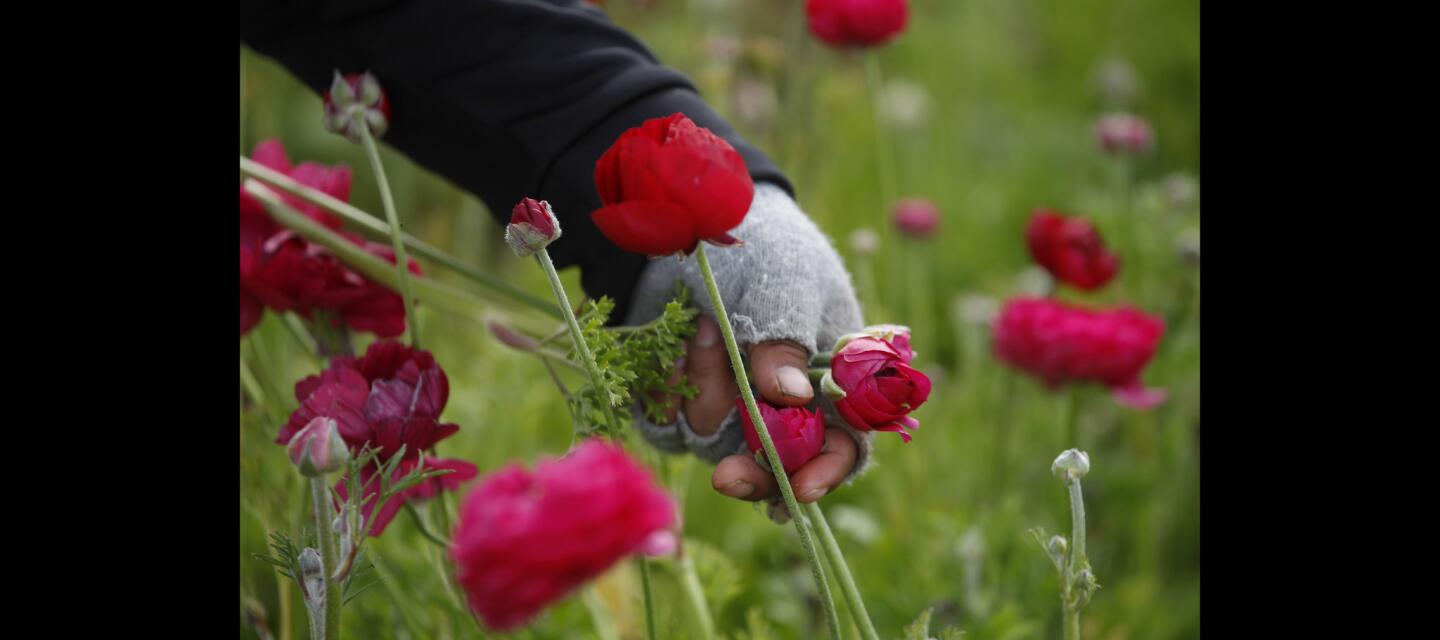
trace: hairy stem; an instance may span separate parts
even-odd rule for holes
[[[811,565],[812,574],[825,611],[830,637],[834,640],[840,640],[841,635],[835,603],[820,559],[805,522],[807,516],[800,510],[786,472],[756,402],[723,300],[720,295],[705,247],[703,243],[698,246],[696,257],[726,345],[735,377],[748,413],[757,426],[756,430],[785,503],[791,515],[803,549]]]

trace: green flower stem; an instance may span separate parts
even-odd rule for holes
[[[693,556],[689,554],[683,554],[676,562],[680,571],[681,583],[689,599],[700,629],[700,640],[712,640],[714,636],[714,624],[694,562]]]
[[[756,429],[785,503],[791,515],[803,549],[810,563],[814,580],[825,610],[830,637],[834,640],[840,640],[841,634],[836,608],[822,564],[804,521],[806,517],[799,507],[788,478],[767,427]],[[747,412],[759,427],[763,427],[764,420],[756,402],[723,300],[720,295],[706,251],[706,246],[702,242],[697,249],[696,257],[725,342],[732,366]]]
[[[247,185],[246,190],[263,204],[276,222],[305,238],[328,249],[350,268],[368,278],[393,289],[399,290],[399,275],[393,265],[371,254],[358,245],[284,203],[276,193],[256,185]],[[488,303],[469,292],[426,278],[417,278],[412,281],[417,297],[432,307],[467,317],[475,318],[488,310]],[[508,323],[514,319],[506,318]]]
[[[804,506],[815,525],[828,558],[831,569],[835,572],[853,619],[859,629],[864,640],[879,640],[878,634],[866,608],[857,586],[823,512],[818,503],[809,503]]]
[[[373,237],[381,238],[390,236],[391,226],[368,213],[318,190],[301,184],[285,175],[242,156],[239,167],[242,174],[293,195],[305,201],[327,210],[360,227],[362,231]],[[466,264],[433,246],[402,231],[400,235],[406,247],[414,251],[418,255],[434,261],[464,276],[506,299],[543,312],[556,319],[562,317],[561,312],[551,303],[523,291],[505,281]]]
[[[636,558],[641,579],[645,613],[647,636],[648,640],[657,640],[655,609],[647,559],[642,556]]]
[[[614,622],[593,584],[583,586],[580,593],[582,602],[589,614],[597,636],[602,640],[620,640],[616,632]]]
[[[1088,559],[1086,555],[1086,530],[1085,513],[1080,479],[1072,479],[1067,482],[1068,487],[1072,519],[1071,553],[1070,566],[1072,573],[1077,573],[1088,565]]]
[[[400,288],[403,298],[411,346],[420,349],[420,330],[414,307],[415,303],[408,264],[408,255],[402,238],[400,225],[393,198],[378,150],[363,109],[355,109],[352,114],[352,123],[358,130],[367,156],[375,176],[388,222],[391,242],[396,255],[396,269],[399,275]]]
[[[535,255],[549,282],[553,293],[563,313],[577,352],[581,355],[592,386],[603,403],[612,426],[622,424],[617,417],[601,372],[588,345],[584,340],[583,333],[547,249],[541,248]],[[655,612],[648,568],[644,557],[637,559],[641,576],[644,599],[648,638],[654,640],[656,636]]]
[[[580,354],[591,383],[598,394],[603,394],[601,398],[605,405],[611,424],[617,425],[621,424],[616,417],[613,406],[610,402],[602,374],[585,340],[577,318],[574,313],[554,265],[546,250],[542,248],[535,255],[548,280],[554,295],[561,308],[577,352]]]
[[[329,574],[339,561],[339,554],[331,525],[329,493],[324,476],[309,478],[311,486],[316,533],[319,540],[325,594],[322,612],[310,611],[312,618],[318,614],[322,616],[323,624],[317,627],[324,632],[320,640],[338,640],[340,636],[341,583]]]

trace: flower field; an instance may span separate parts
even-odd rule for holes
[[[694,83],[701,97],[774,162],[794,186],[796,203],[834,243],[855,286],[867,332],[817,346],[810,375],[835,412],[780,409],[749,397],[732,403],[744,420],[745,442],[761,461],[772,447],[790,478],[821,451],[829,419],[871,438],[868,469],[789,519],[795,496],[754,503],[726,497],[710,486],[713,464],[659,451],[631,427],[630,407],[659,389],[677,390],[652,361],[673,362],[697,304],[719,290],[693,286],[680,306],[633,334],[604,329],[575,268],[555,280],[546,246],[568,230],[543,201],[517,204],[508,233],[475,197],[386,145],[385,128],[406,116],[361,75],[343,76],[324,100],[264,55],[240,47],[241,232],[239,635],[243,638],[1198,638],[1200,620],[1199,0],[909,0],[907,20],[883,15],[852,24],[812,7],[837,3],[768,0],[607,0],[604,12]],[[689,254],[707,274],[756,192],[736,151],[680,116],[628,133],[605,158],[596,224],[617,246],[641,254]],[[673,191],[670,168],[704,161],[727,170],[704,203],[676,196],[660,231],[631,203]],[[246,180],[277,173],[373,217],[370,228],[309,199]],[[360,494],[376,499],[355,509],[342,508],[326,543],[315,538],[316,513]],[[758,407],[771,436],[760,439],[746,402]],[[607,389],[629,389],[626,403],[607,405]],[[394,219],[420,245],[385,232]]]

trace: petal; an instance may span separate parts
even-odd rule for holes
[[[697,242],[694,223],[683,209],[669,202],[626,202],[604,207],[592,213],[592,218],[597,226],[614,244],[627,251],[653,256],[662,256],[692,252]]]

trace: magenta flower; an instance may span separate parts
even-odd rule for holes
[[[825,439],[823,419],[818,411],[808,411],[803,407],[791,407],[780,409],[760,400],[757,405],[786,472],[793,473],[820,454]],[[736,402],[743,423],[745,439],[752,454],[761,451],[763,447],[756,428],[741,398],[737,398]]]
[[[451,547],[459,582],[466,592],[470,605],[490,629],[505,631],[524,625],[546,607],[632,553],[667,550],[676,518],[675,503],[642,466],[627,456],[621,448],[592,438],[561,459],[538,461],[533,472],[516,463],[487,476],[465,497]]]
[[[378,460],[385,463],[404,446],[403,460],[396,472],[397,478],[415,467],[423,452],[458,431],[459,426],[438,421],[448,399],[448,379],[431,354],[390,340],[372,343],[362,358],[335,358],[326,372],[300,380],[294,388],[301,405],[278,434],[277,443],[289,443],[304,426],[320,416],[336,421],[341,439],[356,453],[365,445],[379,450]],[[388,502],[377,511],[373,500],[366,500],[365,513],[372,514],[370,533],[378,537],[407,498],[425,499],[442,489],[454,490],[464,481],[478,475],[474,465],[460,460],[442,460],[426,457],[425,468],[445,468],[457,471],[431,480]],[[374,466],[368,466],[361,476],[365,496],[379,488]],[[347,497],[343,478],[336,490]]]

